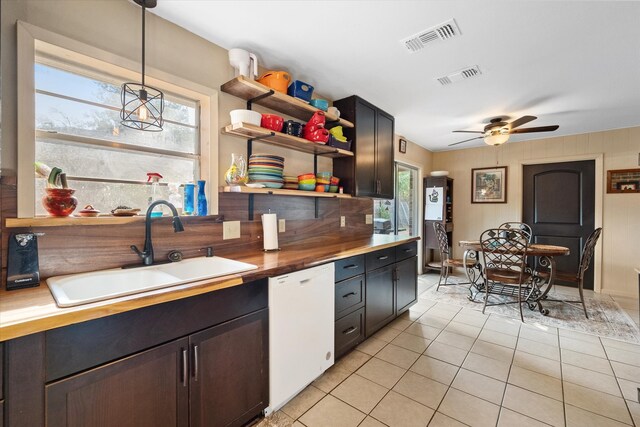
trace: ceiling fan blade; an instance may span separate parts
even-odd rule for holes
[[[483,136],[479,136],[481,137],[477,137],[465,140],[450,144],[447,146],[454,146],[463,143],[471,141],[478,139],[481,139],[485,137]]]
[[[451,131],[454,133],[473,133],[482,134],[485,132],[481,131],[471,131],[461,130],[457,130],[455,131]]]
[[[518,129],[513,129],[508,133],[511,134],[531,133],[540,132],[548,132],[557,130],[560,127],[557,125],[553,125],[551,126],[545,126],[528,128]]]
[[[522,116],[509,124],[510,128],[510,129],[514,129],[522,125],[537,119],[537,117],[535,116]]]

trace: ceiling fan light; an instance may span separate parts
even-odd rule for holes
[[[496,146],[501,145],[505,143],[509,140],[509,134],[505,134],[500,132],[494,132],[496,133],[492,133],[485,135],[484,140],[484,141],[487,145]]]

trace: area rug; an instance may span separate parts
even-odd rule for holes
[[[581,304],[569,304],[549,301],[543,302],[543,306],[549,309],[549,314],[545,317],[538,310],[533,311],[529,309],[527,305],[523,305],[523,312],[525,323],[542,325],[572,330],[634,343],[640,343],[640,331],[638,327],[625,311],[609,295],[594,294],[585,296],[585,302],[590,319],[585,318]],[[441,286],[437,292],[434,284],[421,294],[419,298],[473,309],[482,311],[484,294],[476,295],[476,301],[469,301],[469,285],[453,285]],[[494,314],[520,320],[517,304],[487,306],[485,314]],[[549,299],[568,299],[579,300],[577,289],[573,294],[570,290],[561,291],[553,289],[549,294]],[[500,296],[490,295],[489,303],[502,301]],[[448,282],[464,282],[462,278],[450,277]],[[428,280],[419,278],[424,283]]]

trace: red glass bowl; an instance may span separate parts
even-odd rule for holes
[[[42,203],[45,209],[49,214],[50,216],[61,217],[68,217],[76,208],[78,203],[77,199],[72,195],[76,192],[72,189],[45,188],[45,194],[42,199]]]

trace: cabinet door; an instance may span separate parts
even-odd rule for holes
[[[209,427],[242,425],[260,413],[268,404],[268,308],[194,334],[190,337],[191,353],[191,427],[209,426]]]
[[[188,373],[184,371],[185,354],[189,342],[184,338],[149,350],[56,382],[46,386],[46,426],[51,427],[91,426],[96,427],[129,427],[188,426]]]
[[[417,299],[417,257],[412,257],[396,264],[396,313],[399,314],[408,309]]]
[[[366,304],[365,327],[366,337],[370,336],[389,322],[395,317],[394,286],[393,273],[394,265],[390,265],[385,267],[371,271],[366,274]]]
[[[377,111],[376,122],[377,137],[376,138],[376,178],[378,182],[376,197],[390,199],[394,199],[394,154],[393,150],[394,132],[394,121],[393,117],[381,111]]]
[[[376,114],[377,110],[369,104],[360,100],[356,100],[356,147],[356,165],[355,172],[356,196],[375,196],[377,187],[375,172],[376,150]]]

